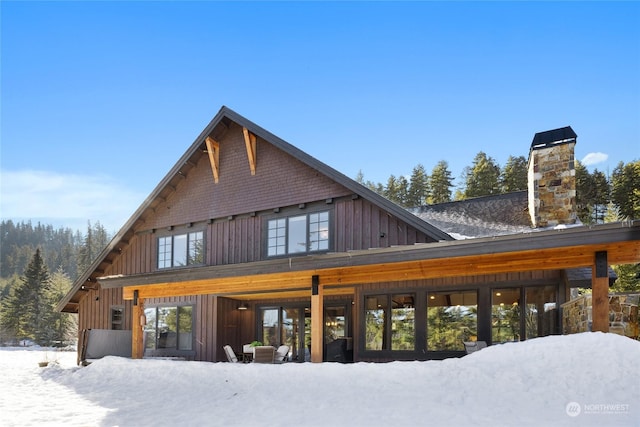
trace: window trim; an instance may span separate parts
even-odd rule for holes
[[[363,319],[362,332],[362,348],[364,353],[379,354],[392,354],[413,353],[417,351],[420,345],[419,336],[417,311],[419,307],[417,304],[419,292],[415,291],[406,291],[393,289],[393,292],[374,292],[363,294],[363,311],[361,314]],[[394,349],[393,337],[394,307],[393,296],[413,297],[413,327],[414,349]],[[366,317],[367,319],[367,300],[370,298],[383,298],[386,305],[382,308],[384,312],[384,320],[382,326],[382,348],[378,349],[371,349],[367,348],[366,336],[367,330]]]
[[[263,237],[264,243],[262,246],[263,259],[273,259],[296,256],[303,256],[313,254],[319,254],[333,251],[335,238],[334,234],[334,215],[333,210],[325,206],[314,209],[303,210],[299,209],[295,210],[291,209],[277,214],[266,216],[263,223],[264,227]],[[289,252],[289,219],[302,216],[305,216],[306,238],[306,244],[308,249],[311,235],[310,224],[310,216],[316,214],[321,214],[325,212],[328,216],[328,229],[327,248],[318,250],[308,250],[297,252]],[[269,255],[269,229],[269,222],[277,220],[285,220],[285,233],[283,237],[285,244],[285,253],[272,255]]]
[[[154,348],[147,348],[146,338],[147,334],[146,323],[143,330],[144,344],[143,350],[145,356],[153,357],[160,356],[178,356],[191,357],[195,356],[196,340],[195,334],[196,320],[196,304],[191,302],[187,303],[171,303],[153,304],[145,305],[144,310],[153,309],[155,310],[155,315],[156,323],[153,328],[154,334],[155,335]],[[176,348],[157,348],[157,329],[158,309],[163,308],[176,308],[177,312],[182,307],[191,307],[191,350],[185,350],[179,349],[179,341],[176,336]],[[175,326],[179,329],[179,324]],[[179,316],[176,312],[178,319],[179,322]],[[150,319],[146,319],[148,323]]]
[[[206,233],[205,229],[190,229],[188,230],[180,230],[179,232],[169,233],[165,233],[157,236],[155,240],[156,247],[155,254],[155,269],[158,271],[174,269],[187,268],[198,266],[206,265],[206,250],[207,248]],[[189,252],[192,240],[189,239],[190,234],[202,233],[202,262],[198,263],[189,263]],[[174,252],[175,248],[175,238],[181,236],[186,236],[185,249],[186,247],[185,257],[187,261],[184,265],[174,265],[175,260],[175,256]],[[169,248],[170,260],[170,266],[160,266],[161,255],[160,250],[166,245],[161,245],[161,240],[171,238],[170,250]]]

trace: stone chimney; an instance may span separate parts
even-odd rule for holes
[[[576,191],[576,183],[574,161],[574,149],[578,135],[569,126],[567,127],[536,133],[531,146],[528,167],[528,199],[529,211],[533,227],[549,227],[561,224],[575,224],[577,216],[575,207]]]

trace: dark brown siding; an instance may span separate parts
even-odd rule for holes
[[[196,222],[213,218],[225,218],[229,216],[293,205],[300,203],[347,195],[349,190],[307,166],[300,161],[258,138],[256,175],[251,175],[241,126],[233,124],[220,142],[220,177],[218,183],[214,183],[210,164],[206,155],[201,156],[196,165],[178,185],[175,192],[155,209],[155,215],[147,219],[146,228],[164,228],[168,226]]]
[[[419,232],[375,205],[361,198],[354,199],[348,198],[336,200],[335,207],[335,221],[336,239],[335,252],[354,250],[387,247],[398,245],[411,245],[417,243],[423,243],[431,241],[424,233]]]
[[[124,301],[122,298],[122,293],[121,289],[108,289],[106,290],[94,290],[88,291],[84,298],[80,302],[80,306],[78,318],[78,328],[79,332],[85,329],[111,329],[111,308],[115,306],[125,307],[125,314],[123,329],[131,329],[131,301]]]

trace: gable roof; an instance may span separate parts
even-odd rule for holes
[[[415,215],[459,239],[485,237],[532,232],[528,211],[528,194],[526,190],[504,194],[480,197],[469,199],[419,207],[410,210]]]
[[[196,140],[185,156],[199,149],[208,135],[212,133],[218,124],[225,118],[230,120],[246,128],[252,133],[270,143],[303,163],[335,181],[359,196],[386,210],[408,224],[437,241],[442,240],[454,240],[451,236],[429,223],[416,217],[401,207],[329,166],[250,121],[227,107],[223,106],[219,112]]]
[[[167,194],[175,188],[175,183],[183,178],[196,163],[206,150],[206,137],[213,136],[215,140],[228,129],[231,121],[245,128],[251,133],[353,192],[357,196],[367,200],[393,215],[436,241],[449,241],[454,240],[450,235],[416,216],[399,206],[278,137],[230,109],[224,105],[172,168],[116,234],[112,240],[85,272],[77,279],[72,288],[56,307],[57,310],[75,312],[73,301],[79,301],[81,297],[79,293],[88,288],[95,288],[97,279],[103,271],[101,265],[110,263],[121,251],[122,245],[127,245],[137,223],[142,220],[146,211],[154,208]]]

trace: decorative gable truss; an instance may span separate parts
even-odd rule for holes
[[[212,170],[214,180],[214,184],[219,182],[220,168],[220,143],[208,135],[205,140],[208,155]],[[251,175],[255,175],[256,171],[257,155],[257,139],[256,135],[252,133],[245,127],[243,127],[243,133]]]

